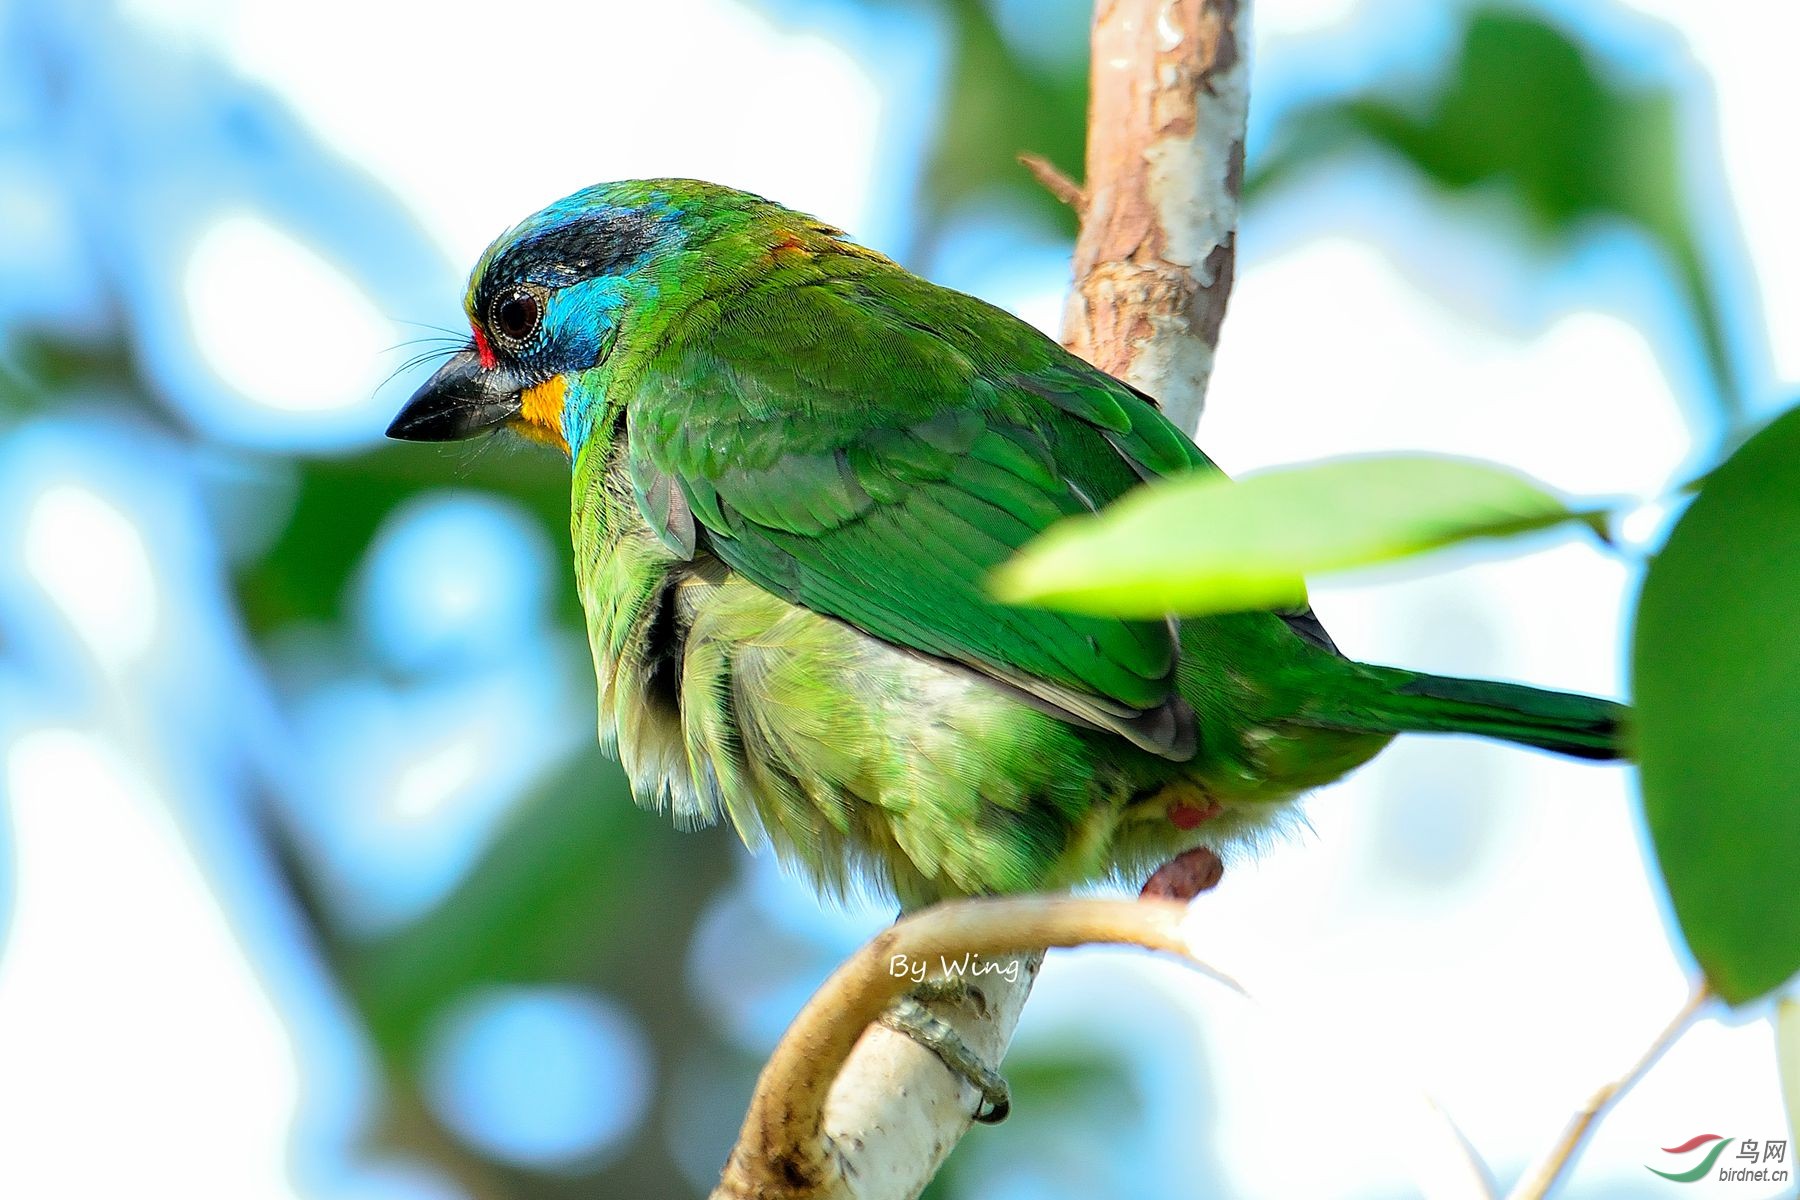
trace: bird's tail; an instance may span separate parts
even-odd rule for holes
[[[1615,759],[1629,756],[1624,733],[1630,710],[1624,705],[1598,698],[1498,682],[1430,675],[1393,668],[1362,665],[1354,675],[1346,677],[1343,695],[1321,697],[1306,722],[1325,728],[1382,733],[1423,732],[1470,733],[1587,759]]]

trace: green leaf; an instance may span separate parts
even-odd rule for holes
[[[1794,1145],[1800,1146],[1800,1000],[1784,999],[1778,1006],[1776,1020],[1779,1065],[1782,1087]]]
[[[1439,456],[1395,455],[1340,459],[1264,472],[1235,483],[1214,474],[1186,476],[1140,489],[1094,517],[1075,518],[1055,526],[994,573],[992,589],[1002,601],[1124,616],[1194,615],[1292,607],[1305,603],[1305,576],[1384,563],[1470,539],[1515,534],[1578,519],[1600,528],[1593,510],[1577,511],[1530,479],[1496,465]]]
[[[1641,784],[1648,827],[1681,931],[1713,987],[1727,1001],[1738,1003],[1766,994],[1800,969],[1800,904],[1796,904],[1795,866],[1800,865],[1800,787],[1795,782],[1800,750],[1800,409],[1774,421],[1713,472],[1649,568],[1637,616],[1632,652]]]

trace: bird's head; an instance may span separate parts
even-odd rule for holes
[[[420,441],[453,440],[504,427],[568,451],[579,444],[601,398],[598,371],[618,340],[652,313],[665,319],[710,278],[730,268],[735,239],[724,234],[756,224],[759,211],[785,212],[759,197],[694,180],[644,180],[596,185],[552,204],[505,233],[486,250],[473,270],[464,303],[472,335],[409,400],[387,429],[389,438]]]

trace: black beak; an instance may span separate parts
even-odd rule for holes
[[[454,355],[414,394],[385,431],[389,438],[414,441],[444,441],[462,439],[502,423],[520,412],[520,384],[503,366],[483,367],[476,351],[470,348]]]

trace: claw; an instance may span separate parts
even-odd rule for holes
[[[975,1087],[982,1098],[973,1118],[978,1123],[995,1124],[1006,1119],[1011,1109],[1010,1091],[1004,1079],[979,1059],[953,1027],[926,1008],[924,1001],[970,999],[985,1014],[986,1002],[980,992],[961,980],[938,979],[926,982],[898,1000],[879,1018],[882,1024],[906,1035],[937,1056],[948,1069]]]
[[[964,979],[945,976],[930,978],[910,989],[908,996],[922,1004],[944,1003],[955,1004],[968,1003],[980,1017],[984,1018],[989,1014],[986,996],[978,987]]]

